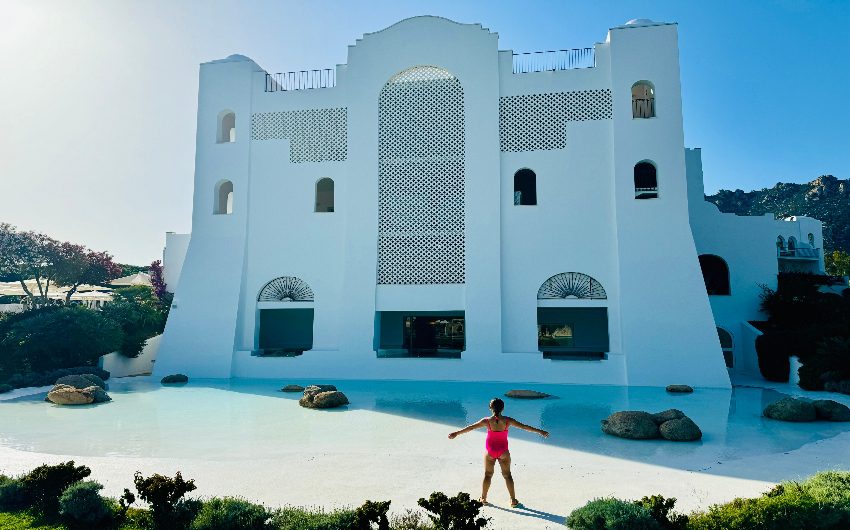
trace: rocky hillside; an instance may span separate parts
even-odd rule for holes
[[[831,175],[825,175],[805,184],[779,183],[772,188],[745,192],[739,189],[734,191],[720,190],[717,194],[706,196],[706,200],[716,204],[721,211],[741,215],[762,215],[766,213],[774,213],[778,218],[794,215],[807,216],[822,220],[824,227],[824,242],[825,252],[836,250],[850,251],[850,180],[841,180]]]

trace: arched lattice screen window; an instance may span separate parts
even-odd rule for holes
[[[650,118],[655,117],[655,97],[653,85],[647,81],[639,81],[632,86],[632,104],[633,118]]]
[[[588,299],[607,299],[607,295],[601,284],[596,280],[590,276],[582,273],[574,272],[568,272],[555,275],[546,280],[538,290],[537,299],[563,299],[567,298]]]
[[[316,184],[316,191],[315,212],[334,212],[334,181],[329,178],[321,178]]]
[[[731,334],[723,328],[717,327],[718,336],[726,365],[728,368],[732,368],[734,364],[734,349],[733,338]]]
[[[699,261],[708,295],[730,295],[730,290],[729,270],[727,263],[721,258],[715,255],[699,255]]]
[[[379,97],[379,187],[378,284],[463,284],[465,280],[465,198],[464,94],[459,80],[446,70],[432,66],[418,66],[401,72],[390,79],[381,90]]]
[[[314,294],[311,288],[302,280],[296,277],[290,276],[282,276],[270,281],[261,289],[257,299],[260,302],[310,302],[314,301]]]
[[[514,205],[537,205],[536,179],[536,174],[531,169],[521,169],[514,174]]]
[[[217,141],[219,143],[228,143],[236,141],[236,132],[235,113],[231,111],[222,111],[219,116],[218,126]]]
[[[652,199],[658,197],[658,193],[657,170],[655,165],[648,161],[642,161],[634,166],[634,175],[635,199]]]
[[[228,215],[233,213],[234,188],[232,182],[228,180],[224,180],[217,184],[215,191],[214,214],[224,214]]]

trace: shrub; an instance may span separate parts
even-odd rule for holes
[[[268,522],[271,516],[265,507],[254,504],[238,498],[214,498],[204,503],[195,519],[191,525],[191,529],[196,530],[265,530],[271,528]]]
[[[145,341],[163,331],[167,315],[167,309],[155,295],[152,289],[146,286],[132,286],[119,289],[114,292],[113,300],[102,309],[103,315],[120,327],[123,332],[122,341],[118,350],[122,355],[133,358],[138,356],[144,347]]]
[[[15,388],[34,387],[53,385],[59,378],[70,375],[76,375],[89,374],[97,376],[101,380],[109,379],[110,373],[95,366],[78,366],[80,367],[65,368],[42,372],[17,373],[11,376],[7,382]]]
[[[68,307],[48,308],[25,313],[33,313],[28,318],[24,318],[4,327],[6,332],[0,335],[0,367],[4,373],[11,373],[32,371],[36,372],[83,365],[93,363],[101,356],[117,349],[121,345],[122,331],[117,325],[96,311],[76,306]]]
[[[817,344],[814,353],[801,358],[802,365],[799,371],[800,379],[799,386],[807,390],[823,390],[827,379],[841,380],[850,378],[850,338],[836,337],[826,337]]]
[[[0,479],[0,512],[12,512],[26,509],[32,506],[32,499],[21,480],[2,476]]]
[[[112,519],[113,512],[110,503],[98,493],[104,488],[101,484],[93,481],[86,481],[73,484],[66,489],[59,499],[59,513],[64,521],[71,527],[85,529],[100,527]]]
[[[483,504],[476,500],[472,500],[469,494],[461,492],[456,497],[447,497],[443,492],[433,492],[428,499],[422,498],[418,500],[419,506],[434,514],[428,516],[438,530],[472,530],[485,527],[490,519],[477,516]]]
[[[271,524],[276,530],[348,530],[355,528],[356,520],[354,510],[337,510],[326,512],[321,509],[308,510],[303,508],[285,507],[274,512],[272,517]]]
[[[423,516],[419,513],[409,509],[408,509],[402,514],[398,514],[390,516],[390,528],[393,530],[434,530],[434,526],[430,522],[425,520]]]
[[[612,498],[599,498],[591,501],[571,513],[566,519],[566,523],[572,530],[658,530],[662,528],[652,515],[649,509],[639,504]]]
[[[647,509],[662,529],[667,530],[687,530],[688,524],[688,516],[676,513],[673,509],[676,501],[676,498],[665,498],[659,495],[646,496],[634,503]]]
[[[15,388],[8,384],[0,384],[0,394],[6,393],[11,391]]]
[[[364,504],[355,510],[356,526],[357,530],[371,530],[371,523],[377,524],[378,530],[389,530],[389,523],[387,515],[391,501],[379,502],[375,502],[367,500]]]
[[[850,472],[827,471],[818,473],[801,484],[802,488],[817,501],[821,502],[841,504],[850,510]]]
[[[92,470],[85,466],[76,466],[73,460],[55,465],[43,465],[34,469],[24,476],[21,480],[28,494],[32,499],[33,507],[36,511],[49,517],[57,515],[59,508],[59,499],[65,489],[89,476]]]
[[[187,493],[195,490],[194,480],[184,481],[182,474],[178,471],[173,479],[159,474],[155,474],[145,478],[137,471],[134,476],[134,483],[140,498],[150,504],[154,528],[161,530],[181,528],[185,528],[192,519],[199,507],[197,502],[184,501],[183,496]]]

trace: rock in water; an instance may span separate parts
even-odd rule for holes
[[[669,385],[666,387],[666,391],[672,393],[691,393],[695,390],[691,386],[687,385],[673,384],[675,385]]]
[[[675,441],[696,441],[702,438],[702,433],[699,427],[689,418],[685,416],[681,418],[669,420],[661,424],[659,428],[661,436],[666,440]]]
[[[789,397],[787,397],[769,405],[763,411],[764,416],[775,420],[791,422],[809,422],[813,421],[817,418],[815,406],[811,402]]]
[[[300,398],[299,403],[302,407],[309,408],[332,408],[344,405],[349,404],[347,397],[341,392],[336,390],[322,390],[319,385],[310,385],[305,389],[302,397]],[[326,386],[333,386],[331,385],[323,385]]]
[[[602,431],[607,434],[624,438],[633,439],[654,439],[660,436],[659,428],[649,413],[640,411],[623,411],[613,413],[606,419],[601,422]]]
[[[161,384],[174,384],[187,383],[189,379],[187,375],[181,374],[173,374],[165,376],[161,380]]]
[[[515,390],[511,390],[505,393],[505,396],[510,398],[527,399],[541,399],[551,397],[551,395],[549,394],[532,390],[517,389]]]
[[[299,385],[289,384],[291,385],[287,385],[280,389],[280,392],[302,392],[306,389],[305,388]]]
[[[51,402],[58,405],[84,405],[94,403],[94,397],[90,394],[81,389],[78,389],[68,385],[57,385],[47,394],[47,399]]]
[[[93,385],[82,390],[82,392],[90,395],[93,399],[93,403],[101,403],[108,402],[112,400],[105,390],[97,386]]]
[[[817,419],[836,422],[846,422],[850,421],[850,407],[833,400],[816,400],[812,403],[815,409]]]
[[[675,409],[669,409],[664,411],[657,413],[651,415],[656,424],[660,425],[668,421],[678,419],[685,418],[686,416],[681,410]]]
[[[55,384],[59,385],[59,384],[71,386],[78,389],[83,389],[94,385],[106,390],[106,383],[99,377],[93,374],[81,374],[79,375],[69,375],[61,377],[56,380]]]
[[[327,384],[323,385],[313,384],[308,386],[303,390],[307,391],[316,392],[336,391],[339,389],[333,385],[329,385]]]

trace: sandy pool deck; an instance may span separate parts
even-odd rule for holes
[[[0,474],[19,474],[43,463],[55,463],[72,459],[93,469],[92,478],[104,484],[106,495],[119,496],[124,487],[131,487],[133,472],[172,474],[180,469],[185,477],[195,479],[199,496],[240,496],[269,506],[290,505],[334,507],[359,505],[365,500],[391,500],[393,513],[416,507],[417,499],[437,490],[452,494],[463,490],[477,497],[480,491],[484,432],[475,432],[448,442],[446,425],[365,410],[346,411],[348,421],[364,426],[362,433],[311,442],[302,448],[285,450],[285,458],[264,459],[260,454],[247,459],[164,458],[113,456],[87,456],[33,452],[0,444]],[[803,478],[823,469],[850,469],[850,431],[788,451],[721,461],[700,469],[688,469],[680,463],[670,467],[518,439],[510,441],[517,495],[528,509],[510,509],[504,484],[497,471],[489,497],[494,506],[485,508],[484,515],[492,518],[492,529],[530,529],[563,528],[564,516],[594,497],[612,496],[631,499],[655,493],[678,498],[677,508],[685,512],[741,496],[757,496],[777,481]],[[850,397],[805,392],[786,385],[770,385],[783,393],[850,402]],[[361,443],[371,437],[393,437],[390,451],[386,443]],[[765,382],[740,381],[736,383],[765,386]],[[20,390],[2,398],[7,399],[21,394]]]

